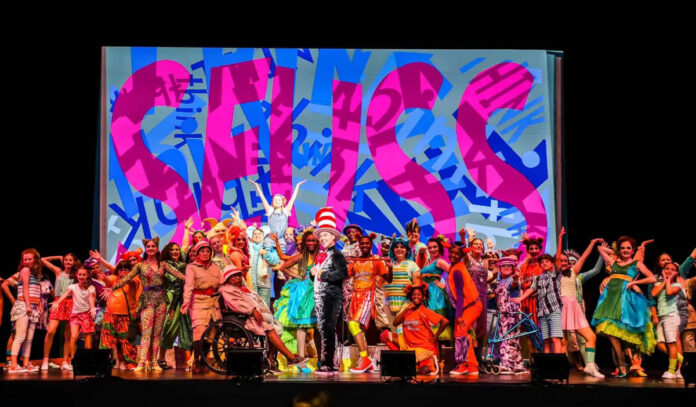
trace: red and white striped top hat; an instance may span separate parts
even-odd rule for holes
[[[329,232],[333,234],[338,240],[341,235],[340,231],[336,227],[336,219],[332,207],[324,207],[317,212],[315,216],[315,222],[317,226],[314,232],[315,237],[319,238],[319,233],[324,232]]]

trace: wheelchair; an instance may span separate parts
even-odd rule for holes
[[[268,359],[269,350],[266,336],[259,336],[245,329],[245,322],[250,316],[237,313],[226,308],[224,301],[220,295],[219,300],[221,307],[222,318],[211,323],[206,329],[202,335],[201,339],[204,351],[203,361],[207,368],[215,373],[227,375],[227,359],[228,351],[236,349],[262,349],[264,357],[263,375],[270,371],[270,363]]]

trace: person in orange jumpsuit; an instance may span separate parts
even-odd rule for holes
[[[448,292],[451,303],[455,309],[454,335],[455,339],[455,359],[457,366],[449,373],[453,375],[463,375],[478,376],[478,363],[475,356],[469,331],[482,312],[483,306],[473,281],[462,261],[463,253],[462,248],[455,246],[448,251],[451,265],[447,280]]]

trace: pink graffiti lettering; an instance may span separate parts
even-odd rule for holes
[[[336,227],[342,229],[350,206],[357,168],[361,125],[362,85],[339,81],[333,81],[332,147],[330,179],[331,181],[326,205],[333,207],[336,218]]]
[[[184,96],[191,76],[186,68],[177,62],[164,60],[146,66],[131,75],[122,87],[114,106],[111,127],[112,139],[117,158],[123,172],[133,187],[140,192],[169,206],[175,213],[177,219],[186,219],[192,216],[200,223],[195,199],[188,185],[174,170],[152,155],[145,144],[141,133],[142,121],[148,110],[155,106],[179,107]],[[183,221],[180,221],[173,239],[180,239],[183,232]]]
[[[420,203],[432,215],[435,234],[442,233],[452,239],[456,228],[454,209],[447,193],[437,178],[409,158],[400,148],[397,141],[395,127],[400,114],[406,109],[413,108],[432,109],[443,80],[442,74],[435,68],[425,63],[411,63],[401,67],[390,73],[383,79],[376,89],[368,108],[366,123],[366,132],[368,144],[378,172],[390,188],[401,197]]]
[[[292,179],[292,115],[295,78],[295,69],[284,67],[276,67],[273,83],[271,106],[270,127],[270,166],[271,190],[273,194],[280,194],[289,199],[293,192]],[[295,211],[293,211],[288,224],[297,224]]]
[[[532,74],[524,67],[515,63],[500,63],[481,72],[471,81],[461,98],[457,119],[457,136],[463,159],[472,178],[480,188],[490,196],[511,204],[520,210],[527,222],[527,233],[531,236],[547,237],[547,214],[542,198],[528,179],[502,160],[491,150],[486,137],[486,125],[490,116],[495,110],[505,108],[521,110],[524,106],[534,81]]]
[[[254,174],[256,170],[258,157],[258,128],[253,128],[231,138],[231,130],[235,105],[264,100],[268,82],[268,73],[270,69],[270,59],[259,59],[211,69],[210,88],[203,172],[201,202],[201,212],[202,218],[220,219],[225,182]]]

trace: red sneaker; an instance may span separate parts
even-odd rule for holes
[[[477,365],[471,365],[467,367],[466,375],[471,376],[479,376],[479,370]]]
[[[369,357],[361,357],[358,362],[357,366],[353,368],[349,369],[351,373],[361,373],[365,372],[369,370],[373,370],[374,368],[371,361]]]
[[[454,369],[449,372],[450,375],[465,375],[468,373],[468,369],[465,365],[464,363],[457,365]]]

